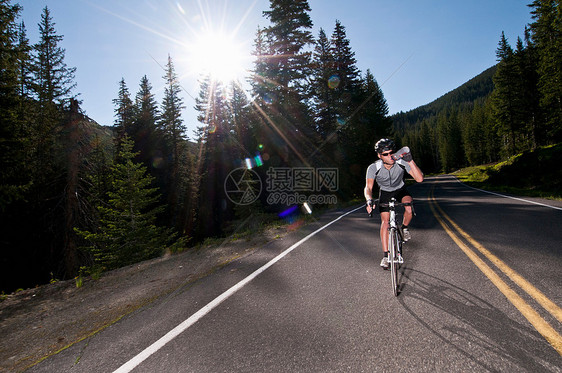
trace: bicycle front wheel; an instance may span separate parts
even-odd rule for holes
[[[390,232],[389,243],[389,257],[391,278],[391,282],[394,295],[398,296],[399,285],[398,282],[398,270],[399,266],[398,249],[399,242],[398,241],[398,234],[393,228]]]

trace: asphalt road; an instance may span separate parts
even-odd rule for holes
[[[539,201],[559,208],[552,208],[520,200],[506,198],[469,188],[449,177],[430,179],[411,187],[417,215],[411,225],[412,239],[405,246],[405,264],[400,276],[401,292],[397,298],[392,294],[389,272],[380,269],[381,250],[378,235],[379,217],[369,219],[363,208],[340,217],[353,209],[325,214],[318,221],[235,262],[203,280],[175,292],[126,317],[102,332],[61,352],[28,370],[32,372],[111,372],[118,371],[152,372],[562,372],[562,270],[562,203]]]

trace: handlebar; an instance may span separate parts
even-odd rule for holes
[[[413,206],[413,202],[398,202],[394,201],[393,203],[394,207],[401,206]],[[374,200],[373,201],[373,208],[371,212],[371,213],[367,214],[370,216],[368,217],[372,217],[372,213],[378,202],[380,200],[378,199]],[[391,203],[381,203],[380,202],[379,206],[386,207],[390,207],[392,200],[391,198]],[[415,213],[413,210],[413,214],[415,215]]]
[[[413,202],[408,202],[404,203],[400,202],[395,202],[394,205],[394,207],[401,206],[412,206],[413,204]],[[388,207],[391,205],[388,203],[382,203],[378,206]]]

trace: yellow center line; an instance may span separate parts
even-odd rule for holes
[[[437,203],[435,205],[444,218],[474,247],[485,256],[499,269],[505,274],[515,283],[529,295],[536,300],[539,304],[559,321],[562,323],[562,309],[552,301],[543,293],[511,268],[496,256],[474,239],[457,225],[441,208]]]
[[[442,227],[464,253],[488,278],[521,313],[533,326],[552,346],[562,357],[562,336],[545,320],[520,296],[504,281],[471,249],[454,233],[436,211],[436,207],[455,228],[460,232],[460,228],[448,217],[438,205],[433,195],[434,185],[433,185],[428,198],[432,212]],[[487,252],[494,258],[493,263],[511,278],[516,278],[514,271],[504,264],[501,268],[497,263],[503,263],[500,259]],[[529,287],[530,284],[520,276],[516,275],[520,278],[518,280],[524,287],[514,280],[520,286],[528,293],[533,287]],[[553,302],[547,300],[555,306],[555,315],[558,319],[560,309]],[[471,244],[478,243],[474,240],[468,240]],[[469,234],[461,233],[466,238]],[[541,303],[549,312],[552,312]],[[533,298],[538,299],[531,294],[530,294]],[[540,302],[545,302],[542,298]],[[553,305],[548,305],[551,309]],[[541,293],[544,298],[547,297]],[[477,248],[482,245],[478,244]]]

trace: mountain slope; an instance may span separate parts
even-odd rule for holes
[[[438,113],[448,108],[461,106],[471,104],[476,100],[484,99],[492,92],[494,85],[492,79],[495,73],[497,65],[494,65],[462,85],[440,97],[430,103],[404,113],[404,111],[391,116],[394,124],[394,129],[400,132],[413,126],[418,122],[431,117],[438,115]]]

